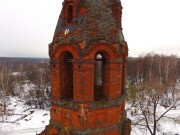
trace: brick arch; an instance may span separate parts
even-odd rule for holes
[[[90,46],[87,51],[87,57],[94,59],[94,56],[99,52],[106,52],[109,56],[110,59],[113,59],[118,57],[118,55],[116,49],[112,44],[104,43],[98,43],[94,44],[90,45]]]
[[[66,2],[65,5],[64,20],[65,18],[67,24],[68,23],[67,19],[68,21],[69,7],[72,7],[72,22],[75,18],[76,19],[77,14],[76,11],[76,3],[74,2]],[[72,23],[71,21],[70,23]]]
[[[53,70],[55,76],[53,79],[53,80],[56,84],[57,85],[53,88],[54,94],[52,95],[58,99],[62,99],[64,98],[68,99],[73,100],[73,95],[74,91],[73,82],[74,78],[73,77],[73,68],[74,66],[72,62],[70,64],[69,62],[67,63],[62,60],[65,59],[74,59],[79,57],[77,52],[78,52],[76,47],[73,43],[73,45],[65,44],[58,44],[53,46],[53,50],[51,58],[51,60],[55,60],[56,64],[57,65],[53,67],[53,65],[51,68],[56,70]],[[65,90],[66,88],[66,92]],[[72,85],[69,85],[70,84]]]
[[[65,51],[67,51],[71,53],[73,57],[74,58],[78,58],[79,57],[77,51],[78,53],[78,49],[73,45],[69,46],[71,45],[64,44],[62,45],[57,45],[59,46],[55,48],[53,52],[53,54],[54,58],[59,59],[60,55]]]
[[[90,45],[87,51],[87,55],[84,57],[88,57],[86,58],[89,59],[95,60],[94,69],[94,100],[108,99],[112,98],[110,96],[110,87],[112,87],[110,83],[111,74],[110,71],[110,66],[112,66],[110,62],[111,60],[119,58],[118,51],[117,53],[117,48],[113,45],[115,44],[105,43],[95,43]],[[101,79],[102,77],[102,85],[100,86],[96,85],[96,81],[97,73],[99,72],[96,72],[98,67],[97,66],[97,60],[95,58],[97,54],[100,54],[102,57],[102,65],[101,70],[102,74]]]
[[[121,74],[122,76],[121,66],[122,68],[122,63],[118,61],[121,59],[122,53],[118,54],[119,48],[113,44],[107,43],[96,43],[92,45],[91,45],[87,51],[87,55],[85,57],[88,59],[92,59],[93,61],[97,53],[98,54],[102,54],[100,55],[104,56],[105,60],[102,67],[102,82],[103,82],[101,87],[99,88],[94,87],[94,94],[98,94],[99,90],[101,93],[102,94],[98,97],[102,96],[102,98],[108,99],[112,99],[119,98],[121,94],[122,81],[119,81],[122,79]],[[94,71],[94,77],[96,76],[96,73]],[[94,70],[96,69],[96,64],[94,67]],[[97,99],[97,100],[101,100],[102,99]],[[125,77],[126,76],[122,77],[125,78]],[[94,80],[95,83],[95,78]],[[96,100],[96,98],[94,99]],[[112,80],[114,81],[111,81]]]

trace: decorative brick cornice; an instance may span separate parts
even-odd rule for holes
[[[89,102],[91,103],[85,103],[89,106],[89,110],[101,109],[111,107],[118,106],[122,104],[126,97],[125,93],[124,95],[120,97],[121,98],[115,100],[99,101]],[[72,100],[68,101],[70,100],[62,100],[58,101],[52,100],[51,101],[52,104],[61,106],[63,108],[68,108],[76,110],[80,109],[79,108],[79,104],[83,104],[81,103],[79,103]]]

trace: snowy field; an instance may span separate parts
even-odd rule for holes
[[[40,133],[45,127],[45,126],[49,124],[50,114],[49,110],[31,109],[25,105],[24,106],[24,102],[20,99],[16,97],[10,97],[8,108],[8,109],[12,111],[10,113],[11,115],[6,117],[4,116],[5,117],[0,116],[0,122],[1,120],[0,127],[0,135],[35,135],[36,133]],[[158,134],[156,135],[180,135],[180,124],[175,123],[174,121],[169,119],[163,118],[158,124]],[[131,135],[150,135],[148,130],[141,129],[141,127],[132,125],[132,128]],[[129,104],[126,104],[127,113],[129,118],[133,121],[137,119],[139,119],[139,115],[133,115],[133,117],[130,113],[130,108]],[[167,116],[179,116],[180,114],[180,108],[177,108],[177,110],[173,110],[169,112],[168,112]],[[158,106],[158,113],[162,113],[164,111],[164,107],[160,106]],[[4,123],[2,123],[3,118],[4,119]]]
[[[157,135],[180,135],[180,124],[179,124],[175,122],[171,119],[167,118],[163,118],[159,121],[158,126],[158,130]],[[150,135],[150,132],[147,130],[143,128],[141,127],[143,126],[136,126],[132,125],[131,134],[132,135]],[[180,117],[180,108],[176,109],[178,110],[172,110],[168,112],[166,116]],[[141,118],[140,117],[139,115],[134,115],[132,116],[128,110],[127,113],[127,117],[131,119],[132,122],[137,120]],[[157,112],[159,112],[156,114],[162,114],[165,110],[165,108],[161,106],[156,107],[158,108]],[[129,110],[129,106],[130,105],[126,104],[126,108]]]
[[[166,117],[161,119],[160,120],[157,125],[157,130],[158,130],[156,135],[180,135],[180,100],[179,102],[180,96],[180,84],[179,80],[176,84],[177,94],[176,92],[176,97],[178,97],[177,104],[179,105],[175,108],[174,108],[171,110],[165,115]],[[150,133],[146,127],[146,129],[141,126],[136,126],[132,124],[131,135],[150,135]],[[126,103],[127,117],[131,119],[132,123],[135,121],[139,121],[138,120],[143,117],[141,115],[140,117],[138,113],[133,115],[131,115],[131,108],[130,104]],[[157,108],[157,116],[159,116],[163,114],[166,110],[165,107],[158,105]],[[172,120],[174,119],[166,118],[167,117],[176,118],[175,119],[176,121]]]
[[[12,98],[11,96],[9,99],[10,99],[9,104],[7,109],[12,110],[9,113],[10,116],[0,116],[0,122],[1,120],[0,127],[0,135],[35,135],[35,134],[40,132],[41,130],[42,132],[45,127],[45,126],[49,124],[50,114],[49,110],[31,109],[25,105],[24,106],[24,102],[20,99],[16,97]],[[4,123],[2,123],[2,120],[4,120]]]

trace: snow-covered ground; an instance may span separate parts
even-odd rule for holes
[[[174,120],[167,118],[162,118],[158,123],[158,130],[157,135],[180,135],[180,123],[174,122]],[[131,134],[132,135],[150,135],[150,132],[148,130],[141,126],[137,126],[136,124],[136,126],[132,125]],[[143,118],[138,114],[131,115],[130,106],[127,102],[126,104],[126,109],[128,110],[127,113],[127,117],[131,119],[132,123],[139,120],[141,118]],[[172,117],[177,118],[175,117],[180,117],[180,107],[178,108],[175,109],[177,110],[172,110],[168,112],[166,116],[168,117]],[[157,110],[157,116],[158,114],[160,115],[164,113],[165,112],[165,108],[162,106],[158,105]]]
[[[0,135],[35,135],[35,134],[40,132],[41,130],[42,132],[45,127],[45,126],[49,124],[50,114],[49,109],[45,110],[35,109],[29,109],[29,107],[25,105],[24,104],[23,100],[20,99],[16,97],[9,97],[9,100],[7,109],[11,111],[8,112],[13,115],[5,117],[0,116],[0,122],[1,120],[0,127]],[[3,118],[5,122],[3,124],[2,122]],[[22,118],[24,119],[21,119]],[[9,122],[11,123],[8,123]]]
[[[36,133],[40,133],[45,127],[45,126],[49,124],[50,114],[49,109],[45,110],[35,109],[29,109],[29,107],[25,105],[23,100],[17,97],[9,97],[8,107],[6,108],[10,110],[9,114],[10,113],[14,115],[4,117],[0,116],[0,122],[1,120],[0,127],[0,135],[35,135]],[[180,135],[180,124],[175,123],[174,121],[166,118],[163,118],[158,124],[158,128],[159,130],[157,135]],[[148,130],[144,130],[139,126],[133,126],[132,124],[132,128],[131,135],[150,135]],[[130,106],[127,102],[126,106],[128,117],[133,121],[139,119],[139,115],[133,115],[133,117],[130,113]],[[169,112],[168,112],[167,116],[180,116],[180,108],[177,108],[177,110],[173,110]],[[165,110],[165,108],[161,106],[158,106],[158,113],[162,114]],[[4,119],[5,123],[2,123],[2,119]],[[7,122],[11,122],[12,123],[7,123]],[[19,119],[22,118],[24,119]]]
[[[174,97],[178,103],[175,104],[179,106],[177,106],[171,110],[164,116],[167,116],[162,118],[158,121],[157,126],[157,135],[180,135],[180,82],[178,79],[177,82],[175,86],[176,93],[175,93]],[[135,126],[135,122],[137,122],[141,119],[143,118],[142,113],[138,107],[131,107],[131,103],[127,101],[126,104],[127,117],[131,119],[132,123],[131,131],[131,135],[150,135],[150,133],[147,127],[137,125],[137,123]],[[163,107],[162,105],[158,104],[156,112],[156,119],[164,113],[169,107],[167,108]],[[171,100],[173,98],[172,93],[168,94],[168,96]],[[153,108],[150,108],[153,106],[148,106],[149,108],[149,112],[152,112]],[[145,125],[145,119],[143,122],[139,123]],[[131,111],[136,113],[131,115]],[[150,125],[151,128],[152,126],[153,120]],[[174,120],[170,118],[176,118]],[[167,100],[162,99],[165,101]],[[148,101],[143,101],[146,102]],[[168,116],[169,118],[167,118]]]

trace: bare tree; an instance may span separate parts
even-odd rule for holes
[[[158,123],[161,119],[166,118],[168,118],[174,120],[175,122],[179,122],[179,118],[170,117],[167,115],[169,111],[173,110],[175,108],[180,105],[179,104],[178,99],[174,96],[176,91],[175,86],[177,78],[178,79],[179,73],[178,71],[180,67],[179,60],[176,56],[152,55],[149,54],[144,57],[139,58],[135,58],[140,60],[139,64],[140,62],[139,68],[135,68],[135,70],[130,70],[133,71],[130,75],[134,74],[138,76],[137,72],[138,70],[136,69],[141,69],[139,73],[142,77],[142,79],[137,81],[136,83],[128,83],[130,84],[129,89],[130,92],[128,94],[133,108],[135,108],[136,116],[138,113],[139,119],[140,120],[134,121],[134,125],[138,125],[147,128],[151,135],[156,135],[156,134],[158,127]],[[160,106],[164,106],[165,110],[162,114],[159,114],[158,110]],[[139,67],[137,63],[133,63],[133,66]],[[136,109],[139,108],[139,110]]]
[[[3,104],[3,110],[4,114],[6,114],[6,110],[7,106],[6,101],[7,103],[7,97],[10,92],[11,92],[11,87],[12,89],[11,85],[12,69],[12,65],[11,63],[7,63],[3,61],[0,61],[0,99]]]
[[[44,104],[46,104],[48,107],[49,103],[47,103],[49,99],[49,90],[50,92],[49,88],[50,84],[49,67],[49,63],[45,62],[43,62],[37,65],[36,66],[34,72],[35,72],[34,81],[35,79],[34,83],[36,87],[35,88],[35,92],[37,101],[40,108],[44,108]]]

